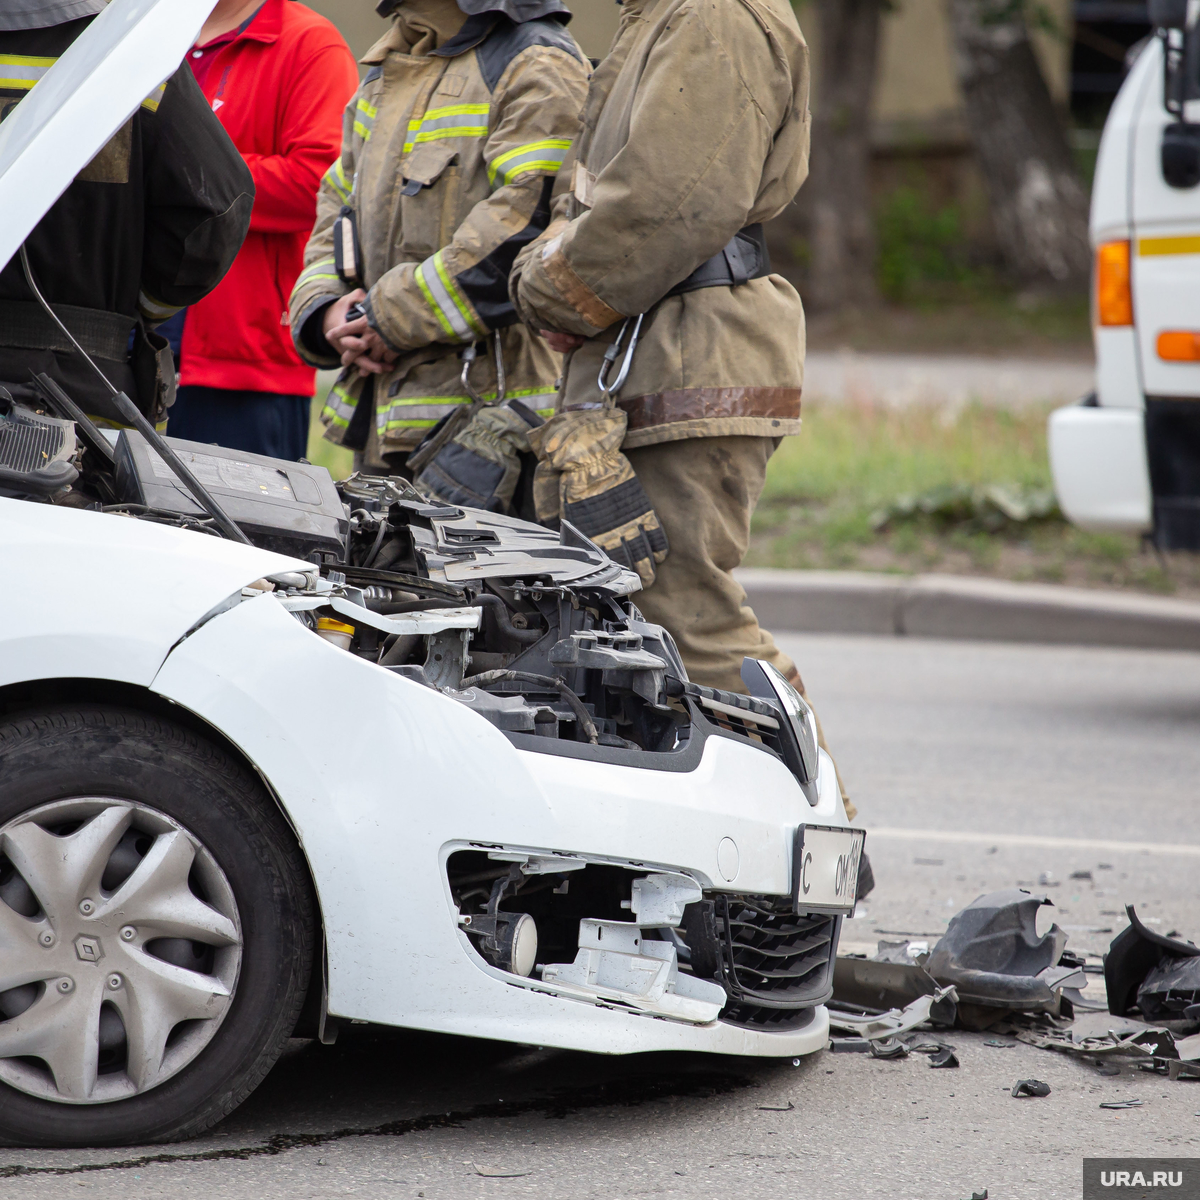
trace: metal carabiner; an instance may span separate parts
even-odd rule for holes
[[[478,349],[479,343],[472,343],[463,350],[462,355],[463,366],[460,376],[460,383],[469,396],[478,403],[483,403],[483,398],[475,389],[471,383],[469,377],[471,367],[478,356]]]
[[[638,343],[645,313],[641,313],[634,318],[626,318],[617,335],[606,351],[599,372],[597,383],[599,389],[606,399],[613,399],[625,382],[629,373],[634,352]],[[621,353],[622,342],[632,320],[633,323],[632,333],[619,370],[617,378],[612,385],[606,384],[607,376],[613,364]]]

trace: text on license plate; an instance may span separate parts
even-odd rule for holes
[[[851,910],[855,902],[859,869],[865,838],[865,830],[802,825],[796,830],[793,863],[794,895],[797,911],[822,910]]]

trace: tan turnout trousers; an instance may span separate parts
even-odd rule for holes
[[[740,671],[744,656],[770,662],[804,694],[805,690],[794,662],[778,648],[771,634],[760,626],[742,587],[731,574],[740,565],[748,549],[751,517],[763,490],[767,463],[780,439],[736,436],[679,440],[625,451],[670,541],[670,553],[658,567],[654,583],[633,598],[649,621],[666,626],[676,641],[690,679],[704,686],[745,693]],[[838,775],[838,781],[849,820],[858,815]],[[818,719],[819,744],[829,751]]]

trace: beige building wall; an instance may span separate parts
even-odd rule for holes
[[[876,104],[880,141],[885,144],[926,141],[949,142],[965,140],[945,0],[900,0],[885,18]],[[362,55],[387,27],[375,12],[373,0],[304,0],[311,7],[335,21],[357,57]],[[1062,33],[1058,36],[1039,33],[1034,40],[1053,95],[1065,103],[1069,87],[1071,0],[1045,0]],[[565,0],[575,13],[570,29],[589,57],[600,58],[606,53],[619,23],[619,5],[612,0]],[[810,0],[797,0],[796,6],[801,25],[815,53],[819,39],[815,8]]]
[[[302,0],[311,8],[332,20],[346,38],[356,57],[361,57],[386,29],[387,23],[375,13],[375,0]],[[570,29],[590,57],[600,58],[606,53],[618,25],[619,7],[613,0],[564,0],[575,14]]]
[[[966,135],[955,71],[946,0],[898,0],[894,9],[885,16],[875,103],[879,141],[885,145],[925,142],[945,144],[965,141]],[[1060,31],[1057,35],[1035,33],[1035,47],[1052,93],[1063,104],[1069,97],[1071,13],[1071,0],[1046,0],[1046,5]],[[815,5],[809,0],[799,0],[795,8],[816,60],[820,37]]]

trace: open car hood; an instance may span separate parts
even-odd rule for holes
[[[113,0],[0,124],[0,252],[0,268],[7,264],[36,225],[78,174],[126,121],[146,97],[176,70],[214,5],[216,0]]]

